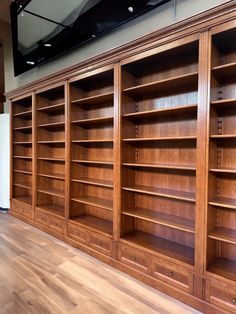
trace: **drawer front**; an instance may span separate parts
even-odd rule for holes
[[[65,233],[65,221],[62,219],[52,216],[50,216],[49,219],[49,228],[54,231],[58,233],[63,234]]]
[[[36,209],[35,214],[35,221],[39,223],[44,226],[48,227],[49,221],[49,215],[47,213],[43,212],[40,211]]]
[[[212,282],[208,282],[207,285],[207,301],[214,304],[219,307],[232,312],[232,313],[236,313],[236,287],[229,286],[221,282],[214,281]]]
[[[111,256],[112,254],[112,240],[108,238],[102,236],[92,232],[88,232],[88,245],[92,248],[106,255]]]
[[[118,250],[118,258],[122,263],[126,264],[131,267],[142,272],[147,273],[148,273],[149,267],[149,262],[150,258],[149,257],[146,253],[125,245],[119,245]]]
[[[76,226],[72,224],[68,224],[67,235],[70,238],[76,241],[86,244],[87,242],[87,235],[86,230],[78,226]]]
[[[33,219],[33,210],[31,205],[23,203],[24,202],[19,202],[15,200],[12,200],[12,210],[28,218]]]
[[[175,287],[190,293],[194,292],[193,291],[193,274],[188,271],[188,270],[181,267],[177,265],[171,263],[165,260],[159,259],[154,259],[152,262],[152,275],[156,278],[166,283],[168,283]]]

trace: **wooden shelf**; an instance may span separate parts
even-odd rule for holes
[[[236,262],[230,260],[225,258],[219,257],[218,257],[210,264],[209,264],[207,269],[209,273],[210,272],[216,274],[216,275],[225,277],[231,280],[232,280],[236,281]]]
[[[18,127],[14,128],[14,131],[32,131],[32,126],[25,126],[21,127]]]
[[[32,145],[32,141],[20,141],[18,142],[13,142],[14,145]]]
[[[47,188],[47,190],[46,190],[39,188],[38,187],[37,192],[38,192],[54,196],[62,198],[65,198],[65,192],[63,190],[54,188]]]
[[[210,138],[215,139],[234,139],[236,138],[236,134],[223,134],[219,135],[215,134],[217,135],[211,135]]]
[[[88,160],[72,160],[72,162],[77,163],[93,164],[96,164],[109,165],[113,166],[113,162],[111,161],[104,161]]]
[[[181,75],[158,81],[140,85],[132,87],[127,88],[123,90],[127,95],[134,96],[140,96],[140,95],[156,93],[161,92],[168,90],[186,87],[192,87],[197,90],[198,82],[198,74],[199,73],[195,72],[187,74]]]
[[[26,110],[28,111],[24,111],[17,113],[13,114],[14,117],[27,117],[32,116],[32,110]]]
[[[236,174],[236,169],[234,168],[212,168],[208,171],[219,173],[223,173]]]
[[[113,203],[112,201],[99,198],[95,197],[87,196],[81,196],[77,198],[72,198],[72,202],[73,201],[81,203],[98,207],[103,208],[109,210],[113,210]]]
[[[39,157],[36,159],[41,160],[47,161],[60,162],[65,162],[65,159],[63,158],[55,158],[43,157]]]
[[[71,104],[83,104],[81,105],[90,104],[97,104],[106,102],[114,100],[113,99],[113,92],[107,92],[109,93],[105,93],[88,97],[83,98],[71,101]]]
[[[162,212],[160,212],[149,210],[142,208],[134,208],[136,209],[128,210],[124,210],[123,209],[122,214],[151,222],[155,223],[175,229],[195,234],[194,227],[195,229],[195,222],[192,220],[178,216],[169,214]]]
[[[236,99],[223,99],[219,100],[211,101],[211,105],[214,107],[222,109],[226,108],[235,107],[236,105]]]
[[[51,204],[45,204],[47,205],[43,205],[37,206],[37,207],[43,210],[59,216],[62,217],[64,217],[64,207],[62,206]]]
[[[17,155],[13,156],[13,158],[24,159],[28,159],[32,160],[32,156],[26,156]]]
[[[228,80],[233,79],[235,80],[236,66],[236,62],[232,62],[232,63],[225,64],[214,67],[212,69],[213,72],[220,81],[225,81],[227,82]]]
[[[52,128],[63,127],[65,126],[65,122],[52,122],[54,123],[39,124],[38,127],[41,128],[49,128],[47,129]]]
[[[86,140],[72,140],[72,143],[113,143],[113,139],[90,139],[92,140],[88,139]]]
[[[52,174],[48,174],[38,173],[38,176],[50,178],[61,180],[65,180],[65,174],[57,173]]]
[[[190,247],[183,245],[161,238],[143,232],[137,231],[126,235],[122,238],[125,242],[132,243],[144,249],[149,249],[152,253],[155,252],[161,254],[180,261],[187,264],[194,265],[194,249]]]
[[[13,199],[27,204],[32,205],[32,197],[30,196],[22,196],[20,197],[13,197]]]
[[[123,163],[121,164],[125,166],[140,167],[153,168],[168,169],[181,170],[192,171],[196,171],[196,167],[188,166],[177,165],[159,164],[154,164],[136,163]]]
[[[17,173],[27,174],[28,175],[32,175],[32,171],[25,170],[21,170],[16,169],[12,170]]]
[[[30,190],[32,190],[32,186],[29,186],[27,182],[22,182],[20,183],[13,183],[14,186],[16,186]]]
[[[79,179],[73,179],[70,181],[75,182],[89,184],[99,186],[107,187],[112,188],[113,186],[113,181],[100,179],[93,178],[81,177],[77,178]]]
[[[153,117],[158,116],[175,114],[182,113],[193,112],[197,112],[197,104],[192,104],[194,105],[175,106],[177,107],[162,108],[153,110],[142,111],[140,112],[136,112],[125,114],[122,116],[125,118],[140,118]]]
[[[195,136],[171,136],[169,137],[161,137],[143,138],[127,138],[122,140],[125,142],[133,142],[150,141],[174,141],[191,140],[195,140],[198,138]]]
[[[37,109],[39,111],[50,112],[59,111],[64,109],[65,103],[58,103],[60,104],[51,105],[42,107]]]
[[[112,222],[104,219],[99,218],[94,216],[87,215],[84,215],[77,217],[69,219],[72,221],[80,224],[91,228],[95,230],[95,231],[99,231],[106,234],[112,235],[113,231],[113,229]]]
[[[127,187],[123,187],[123,190],[131,191],[141,193],[153,195],[163,197],[169,198],[182,200],[191,202],[195,202],[195,193],[182,191],[169,189],[159,188],[151,186],[138,185],[134,185],[134,186]]]
[[[65,140],[49,140],[47,141],[38,141],[38,144],[65,144]]]
[[[231,229],[223,227],[218,227],[210,231],[208,236],[209,238],[221,241],[232,244],[236,244],[236,230]]]
[[[85,119],[75,120],[71,122],[74,124],[91,124],[102,123],[111,122],[113,121],[113,117],[111,116],[107,116],[109,117],[103,117],[93,118]]]
[[[223,207],[231,209],[236,209],[236,199],[232,198],[221,197],[217,197],[215,198],[210,200],[209,203],[211,205],[216,206]]]

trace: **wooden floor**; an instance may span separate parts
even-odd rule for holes
[[[200,313],[193,309],[145,285],[93,258],[20,221],[5,214],[0,214],[0,313],[15,314],[39,313],[44,314],[53,313],[58,314],[62,313],[73,314],[77,313],[86,314],[105,314],[109,313],[122,314],[128,313],[137,314],[171,313],[175,314]]]

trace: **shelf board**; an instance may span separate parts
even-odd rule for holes
[[[65,140],[51,140],[47,141],[39,141],[36,143],[41,144],[65,144]]]
[[[165,115],[173,114],[190,112],[195,111],[197,112],[197,104],[192,104],[194,105],[188,105],[165,108],[163,108],[152,110],[137,112],[130,113],[126,114],[123,115],[124,118],[139,118],[152,117],[160,115],[160,116]]]
[[[105,93],[98,95],[96,95],[79,99],[71,101],[71,104],[84,104],[82,105],[89,104],[97,104],[108,101],[112,101],[113,99],[113,92],[107,92],[109,93]]]
[[[236,281],[236,262],[225,258],[219,257],[218,257],[210,264],[209,264],[207,269],[209,273],[210,272],[220,276],[228,278],[228,279]]]
[[[82,177],[78,177],[80,178],[70,180],[73,182],[83,183],[92,185],[101,186],[112,188],[113,186],[113,181],[108,180],[104,180],[95,178]]]
[[[234,209],[236,209],[236,199],[234,198],[218,197],[216,197],[212,199],[209,202],[210,206],[211,205],[227,208]]]
[[[65,103],[58,103],[60,104],[51,105],[42,107],[37,109],[38,111],[42,111],[49,112],[59,111],[63,109],[64,109]]]
[[[171,258],[176,259],[182,262],[187,264],[194,265],[194,249],[190,247],[173,242],[172,241],[157,237],[140,231],[138,231],[128,234],[121,238],[125,240],[125,242],[132,243],[143,248],[145,248],[153,252],[154,252],[168,256]]]
[[[45,177],[50,178],[61,180],[65,180],[65,174],[57,173],[52,174],[48,174],[38,173],[37,175],[41,177]]]
[[[112,235],[113,233],[113,229],[112,222],[104,219],[99,218],[94,216],[88,215],[84,215],[69,219],[72,221],[80,224],[91,228],[95,230],[95,231],[99,231],[106,234]]]
[[[24,159],[32,160],[32,156],[24,156],[18,155],[14,155],[13,158]]]
[[[72,140],[72,143],[113,143],[113,139],[87,139],[85,140]]]
[[[109,161],[104,161],[88,160],[73,160],[71,161],[75,163],[79,163],[94,164],[100,164],[109,165],[113,166],[113,162]]]
[[[32,141],[19,141],[17,142],[13,142],[14,145],[32,145]]]
[[[39,188],[38,187],[37,192],[39,192],[45,194],[46,194],[62,198],[65,198],[65,192],[63,190],[54,188],[47,188],[47,190],[46,190]]]
[[[236,134],[223,134],[217,135],[219,134],[213,134],[215,135],[211,135],[210,138],[215,139],[236,139]]]
[[[37,208],[41,209],[48,212],[52,213],[61,217],[64,217],[64,207],[62,206],[57,205],[53,204],[48,204],[44,205],[38,205]]]
[[[134,96],[138,96],[149,93],[155,93],[162,92],[168,89],[174,88],[175,89],[190,86],[196,88],[197,88],[198,82],[198,75],[199,74],[196,72],[191,73],[177,76],[166,79],[153,82],[127,88],[123,90],[127,95]]]
[[[12,170],[17,173],[28,174],[28,175],[32,175],[32,171],[25,170],[21,170],[16,169]]]
[[[32,197],[30,196],[22,196],[20,197],[13,197],[13,199],[27,204],[32,205]]]
[[[210,172],[223,173],[236,174],[236,169],[234,168],[220,168],[222,169],[218,168],[212,168],[209,170]]]
[[[64,159],[60,158],[55,158],[43,157],[39,157],[36,159],[41,160],[47,161],[58,162],[65,162],[65,159],[63,158]]]
[[[46,129],[58,127],[63,127],[65,126],[65,122],[53,122],[51,123],[47,123],[38,125],[39,128],[48,128]]]
[[[29,131],[30,130],[31,131],[32,130],[32,126],[24,126],[22,127],[17,127],[12,130],[17,131]]]
[[[182,231],[194,234],[195,222],[192,220],[174,215],[169,214],[162,212],[160,212],[149,210],[142,208],[134,208],[136,209],[128,210],[124,210],[123,209],[122,214],[133,217],[148,221],[154,223],[155,223],[168,227]]]
[[[27,111],[23,111],[18,113],[13,114],[14,117],[25,117],[32,116],[32,110],[25,110]]]
[[[190,166],[179,165],[173,164],[174,165],[162,164],[154,164],[136,163],[123,163],[121,164],[125,166],[140,167],[152,168],[167,169],[181,170],[192,171],[196,171],[196,167]]]
[[[236,230],[231,229],[224,227],[216,227],[216,228],[210,231],[208,235],[209,238],[217,240],[228,243],[232,244],[236,244]]]
[[[130,191],[147,194],[158,196],[175,199],[187,201],[191,202],[195,202],[195,193],[182,191],[169,189],[155,187],[151,186],[139,185],[133,185],[135,186],[125,187],[121,188],[124,190]]]
[[[169,137],[161,137],[143,138],[127,138],[122,140],[125,142],[133,142],[150,141],[170,141],[187,140],[195,140],[198,138],[195,136],[171,136]]]
[[[232,63],[225,64],[213,67],[212,70],[214,74],[215,74],[218,79],[226,81],[231,79],[231,78],[235,79],[236,67],[236,62],[232,62]]]
[[[78,202],[81,203],[98,207],[103,208],[109,210],[113,210],[113,203],[112,201],[99,198],[95,197],[85,196],[79,196],[81,197],[73,198],[72,197],[72,201]]]
[[[30,186],[26,183],[28,182],[21,182],[19,183],[13,183],[13,185],[19,187],[24,188],[30,190],[32,190],[32,186]]]
[[[72,124],[91,124],[102,123],[111,122],[113,121],[113,117],[111,116],[107,116],[109,117],[102,117],[94,118],[84,119],[76,120],[72,121]]]
[[[236,105],[236,99],[223,99],[219,100],[211,101],[211,105],[217,108],[220,107],[218,108],[222,108],[226,107],[224,108],[235,107]]]

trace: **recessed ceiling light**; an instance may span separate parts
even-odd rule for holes
[[[133,13],[134,9],[131,5],[129,8],[128,6],[128,11],[132,13]]]
[[[32,61],[26,61],[26,63],[30,65],[34,65],[36,63]]]
[[[47,47],[51,47],[53,46],[49,43],[45,43],[44,46]]]

